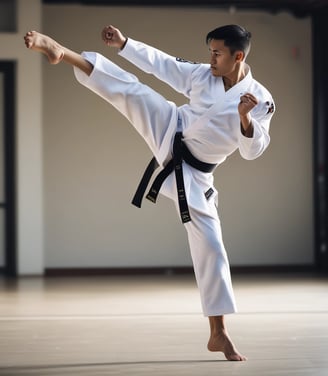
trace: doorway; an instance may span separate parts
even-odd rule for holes
[[[16,196],[15,183],[15,79],[16,63],[13,61],[0,61],[0,272],[7,276],[17,276],[16,249],[16,242],[15,201]]]

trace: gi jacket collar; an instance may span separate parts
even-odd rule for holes
[[[246,65],[247,72],[244,78],[228,90],[226,91],[225,92],[223,79],[221,79],[222,81],[222,89],[224,92],[225,100],[228,101],[234,101],[238,96],[238,98],[242,95],[247,92],[250,85],[253,79],[250,67]]]

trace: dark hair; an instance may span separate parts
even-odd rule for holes
[[[225,45],[230,49],[231,55],[237,51],[243,51],[245,56],[246,57],[250,49],[250,45],[251,33],[242,27],[238,25],[227,25],[215,29],[209,32],[206,37],[206,43],[208,44],[212,39],[217,40],[223,40]]]

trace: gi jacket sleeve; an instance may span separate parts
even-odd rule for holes
[[[190,62],[177,58],[171,56],[155,48],[129,38],[125,46],[118,54],[123,57],[142,70],[147,73],[153,74],[157,78],[171,86],[175,90],[183,94],[189,98],[189,94],[191,89],[191,77],[193,72],[200,64]]]
[[[253,129],[254,127],[253,137],[249,138],[243,135],[241,130],[239,136],[239,150],[241,155],[244,159],[251,160],[255,159],[261,155],[265,151],[268,146],[270,142],[269,130],[270,124],[271,119],[275,109],[273,100],[270,95],[266,95],[265,97],[261,97],[258,105],[251,111],[252,121]],[[265,98],[268,100],[261,100]]]

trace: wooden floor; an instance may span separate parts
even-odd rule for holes
[[[192,375],[285,376],[328,376],[328,280],[320,277],[292,275],[260,276],[233,276],[235,290],[240,313],[226,317],[230,333],[238,347],[250,359],[246,362],[227,362],[222,354],[210,353],[206,350],[208,323],[201,313],[198,293],[192,276],[161,275],[157,276],[137,276],[50,278],[25,278],[14,281],[0,280],[0,375],[43,375],[86,375],[90,376],[103,375],[166,375]]]

